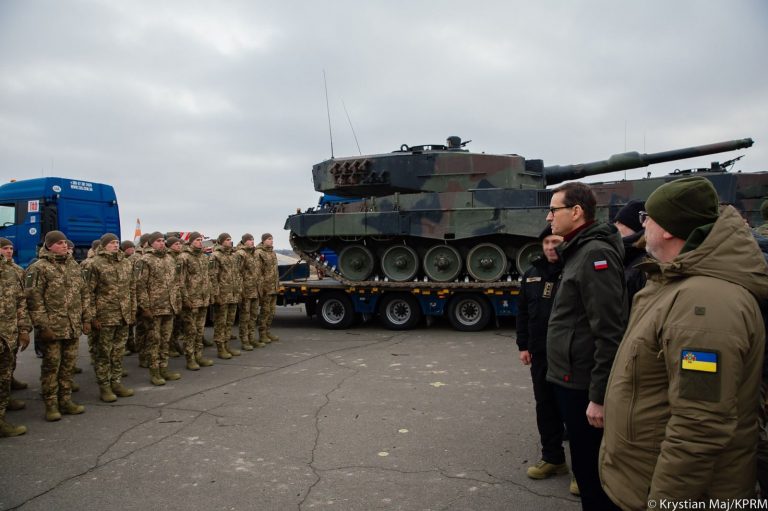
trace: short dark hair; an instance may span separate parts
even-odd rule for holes
[[[572,207],[578,204],[584,212],[584,219],[589,222],[594,220],[595,216],[597,200],[592,190],[588,185],[578,182],[569,182],[558,187],[553,190],[553,194],[560,192],[564,193],[564,206]]]

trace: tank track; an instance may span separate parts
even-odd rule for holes
[[[507,280],[492,282],[479,282],[471,280],[462,280],[447,282],[426,281],[422,280],[414,281],[398,281],[374,280],[356,281],[348,279],[327,264],[322,263],[318,253],[301,251],[295,244],[291,237],[290,242],[293,250],[302,260],[331,278],[351,287],[371,287],[404,289],[402,288],[425,289],[477,289],[481,290],[494,289],[506,290],[520,288],[518,279]]]

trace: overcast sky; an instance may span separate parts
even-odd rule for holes
[[[55,176],[108,183],[115,187],[121,210],[123,238],[131,238],[137,216],[144,230],[200,230],[207,235],[273,232],[277,248],[287,248],[286,215],[317,203],[311,180],[311,165],[331,157],[322,70],[326,71],[335,156],[358,155],[345,106],[364,154],[385,153],[406,145],[442,143],[449,134],[472,140],[469,149],[494,153],[515,153],[553,165],[598,160],[626,150],[652,152],[747,137],[756,139],[753,149],[653,167],[654,175],[746,154],[736,168],[746,171],[768,171],[768,2],[763,0],[523,1],[197,1],[0,0],[0,180]],[[628,172],[630,179],[644,176],[645,169]]]

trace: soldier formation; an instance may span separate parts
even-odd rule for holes
[[[37,260],[25,271],[12,261],[13,245],[8,239],[0,238],[0,287],[3,296],[0,305],[0,436],[17,436],[26,433],[27,427],[6,422],[6,411],[25,408],[24,401],[11,398],[10,391],[27,388],[27,384],[13,379],[17,352],[27,348],[33,328],[36,350],[41,357],[41,390],[47,421],[59,421],[62,414],[82,414],[86,408],[72,400],[72,392],[79,390],[73,379],[81,334],[87,334],[89,351],[102,402],[111,402],[134,395],[134,391],[123,384],[125,353],[138,353],[139,367],[148,368],[152,385],[161,385],[181,378],[181,374],[168,369],[170,355],[183,352],[188,370],[197,371],[215,362],[203,356],[205,323],[209,306],[214,308],[214,337],[218,358],[229,359],[242,353],[229,344],[238,305],[240,309],[239,339],[243,350],[250,351],[280,339],[270,331],[278,287],[277,259],[272,247],[273,235],[265,233],[257,246],[251,234],[245,234],[235,248],[230,235],[222,232],[211,256],[205,253],[202,234],[191,232],[187,245],[176,235],[164,236],[160,231],[142,236],[138,247],[109,233],[94,242],[86,258],[79,266],[72,256],[73,245],[61,231],[51,231],[46,235]]]

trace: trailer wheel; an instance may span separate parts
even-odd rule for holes
[[[491,310],[487,301],[483,297],[470,294],[456,295],[449,305],[448,310],[448,318],[453,328],[459,331],[479,331],[485,328],[491,319]]]
[[[384,327],[390,330],[409,330],[415,328],[421,319],[422,314],[418,301],[413,295],[406,293],[388,293],[382,297],[379,308],[379,316]]]
[[[346,294],[338,292],[324,294],[319,298],[317,307],[318,317],[323,328],[330,329],[348,329],[353,323],[355,318],[355,314],[352,302]]]

